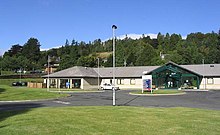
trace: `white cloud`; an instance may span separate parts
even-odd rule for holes
[[[63,46],[55,46],[57,47],[47,48],[40,48],[40,51],[47,51],[51,49],[57,49]]]
[[[127,35],[122,35],[117,37],[117,38],[122,39],[126,38],[126,36],[129,38],[134,39],[138,39],[144,36],[143,35],[143,34],[125,34]],[[151,39],[153,39],[157,38],[157,34],[153,34],[152,33],[148,34],[144,34],[144,35],[145,37],[150,36]]]
[[[127,35],[128,38],[135,39],[139,39],[143,37],[143,34],[127,34],[123,35],[117,36],[117,39],[125,39]],[[151,39],[153,39],[157,38],[157,34],[154,34],[150,33],[148,34],[144,34],[145,37],[150,36]],[[109,38],[104,40],[103,41],[103,42],[108,40],[113,38]]]
[[[186,39],[188,37],[186,36],[182,36],[182,39]]]

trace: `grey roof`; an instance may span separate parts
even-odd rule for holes
[[[50,74],[50,77],[55,78],[76,77],[98,77],[98,73],[101,78],[111,78],[113,74],[113,72],[112,67],[106,68],[93,68],[74,66],[76,67],[69,68],[61,71],[55,72],[57,73]],[[116,67],[115,70],[115,77],[122,77],[127,78],[132,77],[130,78],[137,77],[141,77],[143,74],[143,72],[150,72],[160,67],[161,66],[139,66],[137,67]],[[203,76],[203,75],[208,77],[215,76],[220,76],[220,64],[200,64],[198,65],[179,65],[179,66],[184,68],[197,74]],[[47,76],[42,76],[45,78],[48,76],[46,75]]]
[[[75,66],[75,67],[70,68],[56,72],[49,75],[49,77],[56,78],[57,76],[57,78],[62,77],[98,77],[98,75],[96,71],[92,68],[86,67]],[[48,77],[46,74],[45,76],[42,77]]]
[[[138,67],[116,67],[115,70],[115,77],[141,77],[143,74],[143,72],[148,72],[153,70],[159,67],[160,66],[140,66]],[[99,68],[99,73],[100,77],[106,78],[114,76],[113,75],[113,68],[111,67],[109,68]],[[94,68],[94,69],[98,74],[98,68]]]
[[[203,64],[205,65],[201,64],[197,64],[199,65],[179,65],[189,70],[201,75],[202,76],[220,76],[220,64]]]

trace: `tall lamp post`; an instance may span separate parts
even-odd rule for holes
[[[99,91],[99,86],[100,88],[99,83],[99,57],[97,58],[98,62],[97,65],[98,63],[98,89]]]
[[[2,66],[3,58],[3,54],[1,57],[0,55],[1,59],[1,70],[0,75],[2,75]]]
[[[112,37],[113,43],[113,106],[117,105],[116,104],[116,100],[115,102],[116,97],[115,90],[115,31],[117,28],[117,26],[116,25],[112,25],[113,39]]]
[[[47,66],[48,70],[47,69],[48,72],[47,85],[47,91],[49,91],[50,83],[49,79],[51,78],[49,78],[50,72],[50,56],[48,54],[48,58],[47,61],[48,63],[47,64],[48,68]]]
[[[204,75],[205,71],[204,66],[204,59],[202,59],[203,67],[203,89],[205,90],[206,89],[205,86],[205,80]]]

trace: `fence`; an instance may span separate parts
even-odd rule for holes
[[[30,82],[29,81],[27,87],[32,88],[46,88],[46,84],[42,83]]]

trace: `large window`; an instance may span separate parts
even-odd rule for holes
[[[135,79],[130,79],[130,83],[131,85],[135,85],[136,83]]]
[[[124,79],[117,79],[117,84],[120,85],[124,85]]]

